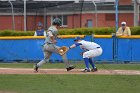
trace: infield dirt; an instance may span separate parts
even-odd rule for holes
[[[39,69],[39,72],[35,72],[33,69],[29,68],[0,68],[0,74],[94,74],[109,75],[140,75],[140,70],[99,70],[96,72],[85,72],[87,73],[83,72],[82,73],[82,69],[75,69],[70,71],[66,71],[66,69]]]

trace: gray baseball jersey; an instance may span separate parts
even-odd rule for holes
[[[58,51],[58,50],[60,47],[55,45],[55,43],[54,45],[51,39],[51,35],[52,36],[56,39],[57,39],[58,31],[58,29],[54,26],[50,26],[52,27],[49,27],[46,37],[45,42],[43,43],[45,43],[43,47],[44,57],[44,59],[40,61],[37,65],[39,67],[45,63],[49,61],[49,59],[52,54],[52,53],[56,53],[59,54]],[[63,60],[66,65],[66,68],[71,66],[67,59],[66,55],[65,53],[62,57]]]
[[[50,36],[54,36],[55,38],[56,39],[57,39],[58,29],[54,26],[52,26],[48,28],[48,31],[46,37],[45,43],[52,43]]]

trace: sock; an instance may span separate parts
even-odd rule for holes
[[[89,62],[92,67],[92,68],[96,68],[92,59],[93,58],[89,58]]]
[[[85,66],[86,64],[86,69],[89,69],[89,59],[88,58],[84,58]]]

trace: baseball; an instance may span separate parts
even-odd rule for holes
[[[62,48],[60,51],[61,52],[63,52]]]

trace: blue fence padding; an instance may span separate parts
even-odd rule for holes
[[[6,61],[9,60],[42,60],[44,58],[43,55],[42,46],[44,43],[44,39],[25,39],[21,40],[0,40],[0,52],[1,50],[0,56],[0,60]],[[81,57],[80,52],[82,52],[82,50],[81,49],[77,47],[78,48],[74,48],[68,51],[67,55],[68,59],[73,60],[82,60],[82,55]],[[74,38],[71,38],[67,39],[58,39],[58,41],[57,45],[61,47],[62,46],[69,46],[73,44],[74,44]],[[56,54],[52,54],[51,58],[49,59],[52,60],[59,60],[61,61],[62,59],[60,55]],[[91,36],[86,36],[86,37],[82,39],[86,40],[90,41],[91,40]]]
[[[118,38],[117,43],[117,49],[118,47],[117,52],[118,50],[117,54],[117,58],[118,62],[125,61],[133,61],[131,60],[132,50],[132,43],[131,45],[132,40],[130,39],[128,39]]]
[[[41,60],[43,59],[43,55],[42,46],[44,44],[44,40],[46,39],[17,39],[15,40],[0,40],[0,59],[1,61],[20,60],[33,60],[33,61],[37,60]],[[129,38],[117,38],[117,43],[116,48],[117,54],[116,59],[117,57],[118,62],[125,61],[127,61],[140,62],[140,38],[135,39]],[[103,49],[103,54],[95,59],[96,61],[103,62],[114,61],[114,38],[94,38],[94,39],[90,36],[86,36],[86,37],[82,39],[90,41],[94,40],[94,42],[98,43]],[[68,59],[71,60],[83,60],[82,56],[79,54],[83,51],[78,47],[77,47],[68,51],[67,56]],[[69,46],[73,44],[74,42],[74,38],[69,38],[65,39],[58,39],[58,41],[57,45],[61,47],[62,46]],[[62,61],[62,60],[61,56],[56,54],[52,54],[51,58],[49,58],[53,61]]]
[[[102,55],[98,57],[95,58],[95,60],[109,61],[112,61],[113,59],[113,38],[95,38],[94,41],[95,42],[97,43],[102,47],[103,51]]]
[[[43,44],[44,40],[40,39],[27,39],[25,40],[0,40],[0,52],[1,50],[0,56],[0,60],[40,60],[43,56],[41,49],[41,45]]]
[[[131,43],[132,46],[131,51],[132,51],[131,54],[132,58],[131,56],[132,59],[131,60],[135,62],[139,62],[140,60],[140,39],[130,39],[132,40]]]

